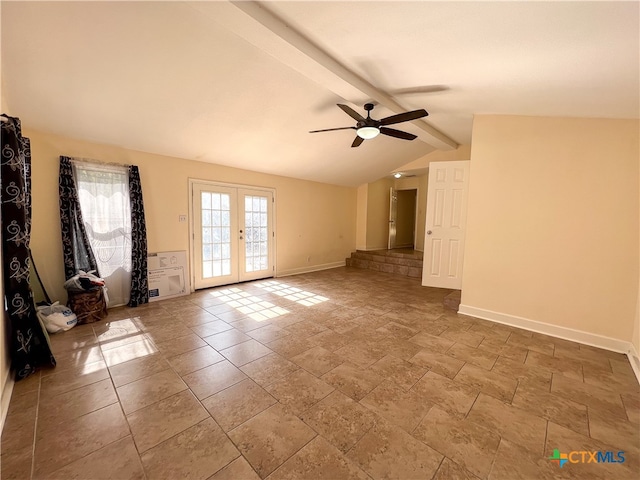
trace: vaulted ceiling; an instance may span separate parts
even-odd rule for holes
[[[378,178],[433,151],[471,143],[472,118],[475,114],[639,118],[640,61],[639,8],[638,2],[365,2],[2,2],[2,102],[10,114],[21,117],[24,126],[57,134],[144,151],[335,184],[358,185]],[[308,130],[350,126],[355,122],[334,105],[343,102],[362,112],[364,102],[376,103],[372,117],[379,118],[406,110],[425,108],[431,113],[426,119],[396,126],[419,136],[412,142],[381,136],[350,149],[354,130],[309,134]]]

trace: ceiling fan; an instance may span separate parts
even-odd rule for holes
[[[356,130],[357,135],[350,147],[358,147],[366,139],[371,139],[380,134],[386,135],[406,140],[415,140],[416,135],[391,128],[387,128],[386,126],[413,120],[427,116],[428,112],[423,109],[416,110],[394,115],[377,120],[371,118],[370,113],[374,106],[372,103],[366,103],[363,108],[367,111],[367,117],[365,118],[347,105],[337,104],[337,106],[350,116],[357,121],[356,126],[335,128],[311,131],[308,133],[313,133],[351,129]]]

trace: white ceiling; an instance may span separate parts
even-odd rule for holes
[[[374,180],[432,151],[471,143],[472,115],[489,113],[518,115],[632,118],[640,117],[640,4],[636,2],[264,2],[2,2],[2,104],[27,127],[81,139],[281,175],[343,185],[356,185]],[[374,100],[374,119],[407,110],[426,108],[430,114],[425,120],[395,126],[420,136],[413,142],[380,136],[352,150],[353,130],[308,134],[309,130],[353,125],[351,119],[334,105],[345,102],[362,112],[362,104]],[[402,89],[432,86],[437,92],[406,95],[393,93]]]

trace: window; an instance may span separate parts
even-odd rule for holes
[[[88,238],[96,260],[99,272],[106,284],[110,307],[127,304],[130,296],[132,264],[131,239],[131,208],[130,204],[128,171],[127,167],[104,165],[75,161],[74,166],[74,173],[81,210]]]

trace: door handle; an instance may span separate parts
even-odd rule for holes
[[[431,230],[427,230],[427,235],[431,235],[432,233],[432,231]]]

